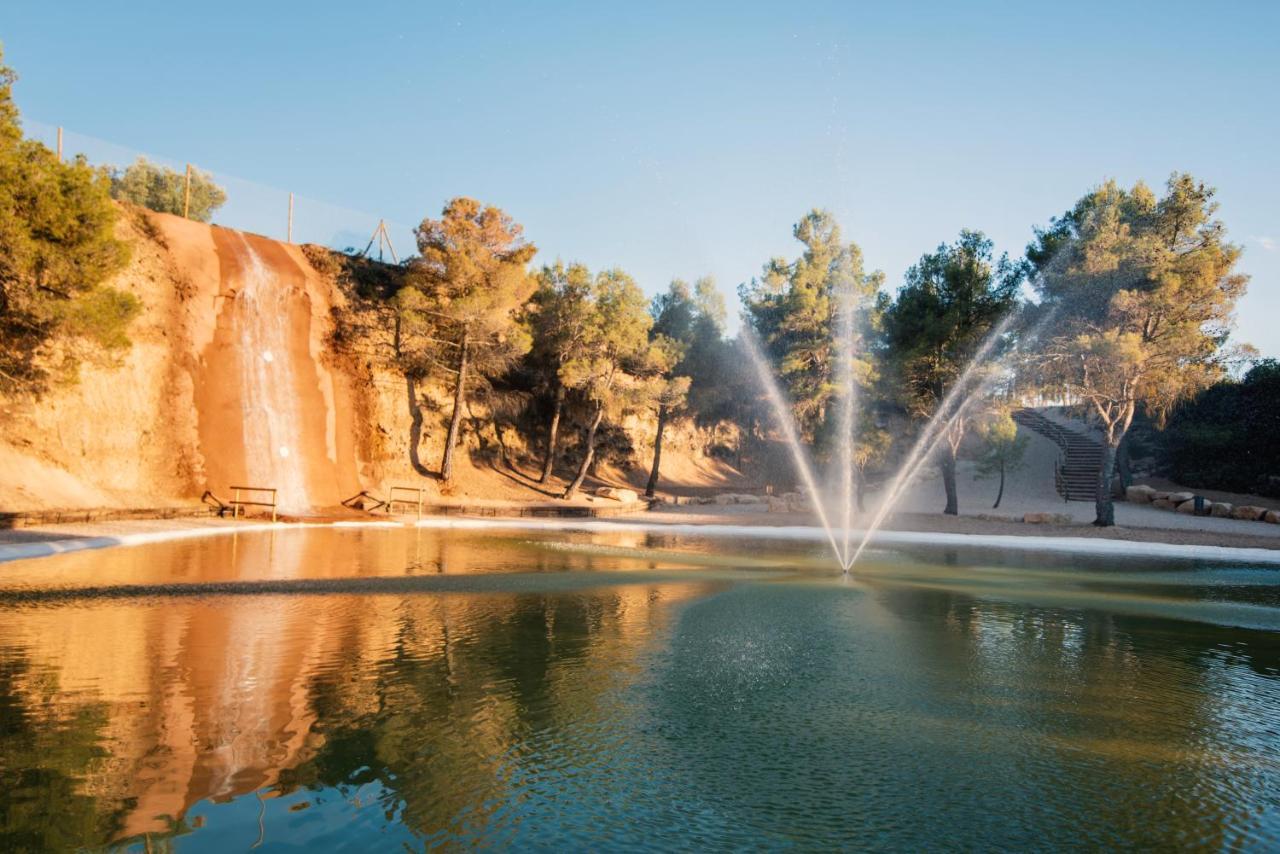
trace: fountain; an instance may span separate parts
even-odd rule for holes
[[[828,496],[818,489],[817,478],[799,436],[793,414],[750,327],[744,327],[743,337],[748,353],[791,454],[798,476],[810,495],[833,554],[843,573],[847,576],[916,475],[937,448],[949,428],[964,416],[973,401],[988,392],[999,372],[987,370],[993,352],[1012,327],[1018,313],[1010,312],[990,331],[916,439],[866,528],[862,532],[856,547],[852,549],[854,435],[856,423],[857,386],[852,372],[856,348],[855,307],[850,294],[845,299],[836,324],[837,376],[839,389],[838,434],[840,487],[839,532],[831,524],[835,515],[826,503]],[[1047,315],[1023,339],[1034,340],[1048,320]]]

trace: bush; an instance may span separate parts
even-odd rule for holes
[[[186,205],[185,174],[150,162],[140,157],[125,170],[112,170],[110,191],[113,198],[141,206],[159,212],[183,216]],[[226,192],[213,181],[211,175],[193,168],[191,174],[189,209],[186,215],[191,219],[209,223],[214,212],[226,202]]]
[[[113,236],[117,210],[109,196],[109,179],[105,172],[90,167],[82,156],[66,164],[44,145],[23,138],[10,91],[16,76],[0,62],[0,391],[38,393],[48,381],[47,356],[60,345],[80,341],[111,350],[128,346],[126,328],[139,309],[136,298],[102,284],[128,262],[128,247]]]
[[[1258,364],[1240,381],[1219,382],[1174,411],[1163,438],[1165,459],[1173,479],[1188,486],[1280,496],[1280,444],[1275,440],[1280,434],[1280,363],[1268,359]]]

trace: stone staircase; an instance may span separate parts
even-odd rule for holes
[[[1015,411],[1012,416],[1017,423],[1054,441],[1063,452],[1055,470],[1055,488],[1065,501],[1091,501],[1095,500],[1098,471],[1103,455],[1102,444],[1082,431],[1072,429],[1048,418],[1036,409],[1024,408]]]

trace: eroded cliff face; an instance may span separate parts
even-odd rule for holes
[[[116,230],[132,247],[132,262],[113,284],[138,296],[144,311],[129,331],[134,345],[116,359],[83,363],[78,380],[56,387],[37,400],[0,400],[0,511],[112,507],[149,508],[196,502],[207,491],[225,500],[234,486],[275,487],[283,509],[297,512],[334,507],[365,489],[380,496],[392,485],[425,487],[430,498],[518,501],[546,500],[558,494],[556,486],[540,487],[516,469],[535,477],[542,456],[541,426],[524,418],[526,436],[513,426],[523,416],[507,411],[500,419],[477,394],[467,408],[456,476],[446,489],[435,480],[452,402],[450,391],[438,382],[408,380],[394,365],[394,323],[383,300],[361,298],[349,275],[346,256],[134,208],[124,208]],[[742,482],[736,471],[702,453],[715,437],[678,422],[669,425],[663,467],[663,486],[731,486]],[[651,458],[654,418],[630,417],[621,426],[633,451],[630,459],[603,461],[596,472],[611,482],[643,486]],[[567,423],[564,465],[574,463],[573,425]]]
[[[197,499],[207,490],[224,497],[232,486],[270,486],[282,489],[281,504],[292,509],[331,506],[362,489],[348,376],[326,358],[335,290],[332,283],[314,270],[297,246],[171,216],[130,209],[119,220],[119,236],[131,243],[133,258],[115,285],[137,295],[145,308],[130,332],[134,345],[116,361],[82,365],[78,381],[58,387],[37,401],[7,401],[0,430],[0,506],[10,510],[53,507],[156,506]]]

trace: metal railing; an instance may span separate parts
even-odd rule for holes
[[[416,504],[417,518],[421,519],[426,489],[415,487],[393,486],[388,489],[388,496],[384,506],[389,514],[394,513],[394,505],[401,504],[412,506]],[[398,498],[397,493],[412,495],[413,497]]]
[[[253,506],[260,507],[269,507],[271,511],[271,518],[273,522],[277,521],[277,488],[241,486],[230,486],[234,496],[227,504],[233,509],[233,518],[238,517],[244,508]],[[254,496],[269,494],[270,500],[255,500]],[[250,497],[242,498],[242,493],[246,493]]]

